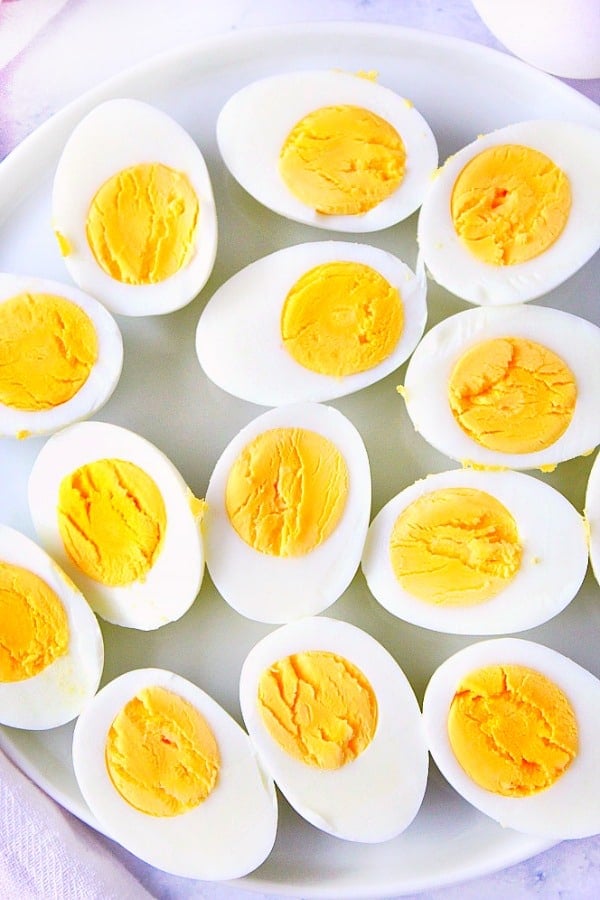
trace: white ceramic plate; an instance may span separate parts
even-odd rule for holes
[[[215,146],[214,125],[218,110],[232,92],[254,78],[296,68],[376,69],[381,82],[411,99],[429,121],[438,138],[442,159],[480,133],[524,118],[548,117],[600,126],[600,109],[574,91],[506,55],[461,41],[394,27],[354,24],[331,24],[239,32],[153,60],[85,95],[46,123],[0,165],[0,269],[68,280],[52,233],[50,198],[53,173],[63,143],[77,121],[101,99],[118,96],[138,97],[167,111],[192,133],[204,152],[213,180],[220,219],[220,247],[213,275],[199,297],[185,309],[164,317],[120,320],[125,346],[125,368],[116,392],[98,417],[135,429],[168,453],[197,495],[203,496],[213,463],[232,435],[262,409],[229,397],[205,380],[194,355],[194,331],[202,306],[224,280],[251,260],[294,242],[320,239],[322,232],[282,220],[250,199],[225,171]],[[305,897],[382,897],[440,886],[505,867],[545,848],[548,843],[503,829],[466,805],[433,769],[424,805],[408,831],[382,846],[354,845],[321,834],[281,803],[281,826],[273,853],[260,869],[240,882],[244,888]],[[179,622],[146,634],[103,624],[106,647],[105,680],[138,666],[165,666],[198,683],[240,720],[237,692],[238,675],[245,653],[270,627],[243,620],[217,595],[207,576],[196,604]],[[448,462],[414,433],[395,387],[403,378],[403,368],[379,384],[334,404],[351,418],[363,434],[372,462],[374,490],[373,511],[415,478],[448,467]],[[362,626],[382,642],[400,661],[420,698],[432,669],[471,639],[425,631],[392,618],[371,598],[361,574],[328,613]],[[80,818],[94,825],[77,789],[70,760],[71,726],[49,732],[0,731],[1,745],[39,785]],[[523,635],[555,647],[600,676],[596,637],[600,624],[599,590],[589,574],[579,595],[557,619]],[[33,535],[26,503],[26,480],[43,439],[0,441],[0,520]],[[596,259],[542,301],[599,321],[597,287],[600,282],[600,259]],[[592,459],[564,463],[549,479],[580,509]],[[368,238],[415,264],[415,216],[406,223]],[[431,286],[429,325],[466,306],[441,289]]]

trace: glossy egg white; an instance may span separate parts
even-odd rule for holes
[[[600,394],[600,328],[589,321],[561,310],[530,305],[508,307],[480,307],[466,310],[445,319],[425,334],[408,363],[403,391],[407,410],[415,428],[430,444],[450,458],[485,466],[500,466],[519,469],[551,468],[563,461],[591,452],[600,442],[600,419],[596,413]],[[546,449],[524,453],[506,453],[483,447],[469,437],[454,419],[447,396],[447,385],[453,367],[467,349],[480,342],[499,337],[520,337],[540,343],[554,352],[569,366],[575,377],[577,388],[577,399],[571,423],[562,435]]]
[[[98,341],[98,357],[85,382],[71,399],[51,408],[33,411],[20,409],[0,403],[0,437],[19,437],[51,433],[75,421],[87,418],[99,410],[111,396],[119,381],[123,362],[123,343],[120,329],[113,317],[97,300],[72,285],[46,279],[0,272],[0,305],[20,294],[45,294],[61,297],[83,310],[93,324]],[[4,336],[0,335],[0,351]]]
[[[347,232],[371,232],[386,228],[408,217],[419,207],[438,160],[437,144],[429,125],[410,101],[370,79],[340,70],[290,72],[261,79],[241,88],[224,105],[217,119],[217,141],[225,164],[233,176],[249,194],[269,209],[292,220],[326,229]],[[403,140],[407,159],[405,176],[395,193],[366,213],[358,215],[322,215],[294,196],[279,175],[278,164],[280,150],[292,128],[307,114],[321,107],[346,104],[366,108],[390,123]]]
[[[600,584],[600,456],[596,456],[587,480],[584,508],[585,518],[588,526],[589,546],[589,553],[592,570],[598,583]]]
[[[597,750],[600,739],[600,681],[590,672],[556,650],[534,642],[515,638],[499,638],[470,645],[443,662],[431,677],[424,696],[423,715],[429,748],[436,764],[445,778],[464,799],[503,826],[525,833],[556,840],[585,837],[600,832],[600,808],[598,804],[596,787],[598,780]],[[456,760],[447,735],[447,714],[457,686],[470,671],[495,664],[517,664],[536,670],[558,685],[568,699],[576,716],[579,735],[579,751],[569,767],[551,787],[532,795],[519,798],[500,796],[473,783]]]
[[[27,536],[5,525],[0,525],[0,561],[26,569],[39,577],[51,588],[61,601],[67,615],[69,631],[69,640],[67,653],[57,658],[38,674],[22,681],[0,683],[0,722],[11,727],[33,730],[48,729],[62,725],[74,719],[94,695],[99,685],[104,663],[104,648],[102,635],[97,620],[84,597],[67,576],[47,553]]]
[[[193,494],[174,465],[162,451],[140,435],[116,425],[99,422],[77,423],[53,435],[43,447],[33,465],[28,486],[29,509],[41,544],[60,564],[84,593],[95,612],[104,619],[115,624],[142,630],[151,630],[178,619],[189,609],[199,592],[204,572],[204,551],[198,511],[193,508],[195,504]],[[123,586],[104,585],[82,572],[71,560],[65,549],[59,530],[57,504],[61,480],[78,468],[93,461],[110,458],[128,461],[136,465],[152,478],[162,495],[166,510],[167,525],[162,548],[146,578]]]
[[[326,401],[352,393],[378,381],[399,367],[410,355],[424,331],[427,316],[425,275],[423,271],[416,275],[406,264],[388,252],[369,245],[345,242],[327,242],[296,244],[253,262],[226,281],[210,299],[199,320],[196,335],[196,349],[200,365],[211,380],[228,392],[248,401],[267,406],[310,401]],[[337,261],[359,262],[374,269],[399,291],[403,309],[404,321],[402,333],[391,355],[375,367],[359,373],[342,377],[324,375],[310,370],[296,361],[283,345],[281,333],[281,313],[287,294],[296,282],[313,267]]]
[[[277,407],[256,417],[233,438],[221,454],[210,477],[206,495],[207,507],[203,523],[207,568],[218,591],[229,605],[248,619],[280,625],[299,617],[318,614],[335,602],[349,585],[358,568],[370,517],[371,483],[369,462],[362,438],[353,424],[340,412],[329,406],[307,403]],[[313,431],[330,440],[344,457],[349,472],[349,490],[345,507],[337,527],[327,539],[307,555],[295,557],[277,557],[259,552],[243,541],[230,523],[225,506],[226,483],[231,466],[246,445],[265,430],[298,427]]]
[[[451,292],[469,302],[480,305],[501,305],[528,301],[544,294],[563,282],[586,263],[600,247],[600,225],[597,214],[600,203],[600,182],[597,176],[597,161],[600,155],[600,131],[579,124],[547,120],[534,120],[506,126],[480,137],[450,157],[444,164],[433,181],[420,210],[418,225],[418,242],[427,269],[433,279]],[[522,145],[541,151],[565,172],[571,185],[572,204],[567,223],[561,234],[545,252],[526,262],[501,266],[485,263],[474,256],[455,231],[451,216],[451,196],[455,181],[466,164],[485,149],[502,144]]]
[[[65,144],[55,174],[52,199],[52,222],[54,230],[68,242],[70,250],[64,258],[65,265],[75,283],[98,298],[112,312],[126,316],[142,316],[168,313],[184,306],[194,298],[205,284],[213,268],[217,245],[217,217],[210,176],[201,151],[192,138],[175,120],[157,108],[137,100],[125,98],[105,101],[96,107],[80,121]],[[140,285],[126,284],[108,275],[97,263],[86,238],[86,219],[91,202],[102,185],[119,171],[137,164],[158,162],[186,174],[198,197],[199,213],[192,254],[186,265],[162,282]]]
[[[179,675],[157,668],[130,670],[105,685],[79,718],[73,736],[73,763],[77,782],[87,804],[106,834],[144,861],[171,874],[203,880],[221,880],[241,877],[259,866],[269,854],[274,843],[277,825],[277,803],[273,783],[263,770],[246,733],[222,707],[199,687]],[[152,816],[134,808],[115,789],[105,763],[105,747],[107,735],[113,720],[123,707],[142,689],[158,686],[169,690],[195,706],[207,722],[218,744],[221,765],[216,786],[203,803],[188,812],[172,817]]]
[[[261,759],[285,797],[298,814],[323,831],[346,840],[367,843],[376,843],[388,840],[404,831],[414,819],[422,803],[427,780],[428,757],[420,709],[411,686],[400,666],[382,645],[366,632],[346,622],[325,617],[309,617],[274,630],[253,647],[243,664],[240,679],[240,701],[246,727]],[[371,743],[355,759],[338,769],[320,769],[293,758],[280,747],[264,726],[257,702],[258,683],[264,670],[285,656],[313,650],[331,652],[346,659],[361,670],[371,684],[377,699],[378,709],[377,727]]]
[[[508,471],[492,472],[456,469],[427,476],[406,488],[387,502],[371,523],[364,548],[362,568],[370,590],[381,605],[394,615],[415,625],[445,633],[486,635],[517,632],[539,625],[562,611],[578,592],[587,570],[587,551],[586,530],[582,517],[571,503],[556,489],[529,474]],[[409,593],[397,580],[390,559],[389,547],[391,534],[397,518],[416,499],[430,492],[451,487],[465,487],[485,492],[500,501],[515,520],[523,551],[522,562],[515,576],[500,593],[486,602],[459,606],[428,603]]]

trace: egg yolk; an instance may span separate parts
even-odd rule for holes
[[[59,597],[49,585],[33,572],[10,563],[0,561],[0,683],[21,681],[37,675],[68,651],[69,639],[69,629],[67,613]]]
[[[74,564],[89,577],[107,586],[124,586],[144,579],[154,564],[161,550],[166,530],[166,512],[163,498],[156,484],[148,474],[131,462],[115,459],[102,459],[84,465],[63,478],[59,487],[58,512],[59,530],[66,552]]]
[[[524,338],[506,337],[485,341],[472,346],[456,363],[449,379],[448,392],[450,407],[457,422],[466,434],[483,447],[505,453],[527,453],[545,449],[554,443],[569,427],[574,413],[577,396],[575,377],[565,362],[550,349],[536,342]]]
[[[77,305],[62,297],[48,294],[22,293],[0,303],[0,402],[9,407],[30,412],[50,409],[70,400],[84,385],[98,357],[98,342],[95,327],[88,315]]]
[[[186,174],[159,163],[144,163],[120,171],[103,184],[91,203],[86,224],[87,239],[95,259],[107,275],[125,284],[140,285],[159,283],[172,276],[187,264],[192,254],[199,213],[198,197]]]
[[[455,487],[433,491],[420,497],[408,506],[397,518],[390,537],[390,560],[397,579],[404,589],[421,600],[441,606],[464,606],[487,601],[504,589],[518,571],[522,556],[522,548],[515,520],[508,510],[493,496],[483,491],[465,487]]]
[[[199,806],[210,794],[217,784],[220,767],[220,757],[218,745],[210,726],[200,712],[184,698],[162,687],[152,686],[141,691],[123,707],[111,724],[105,746],[105,757],[107,769],[112,782],[119,794],[134,808],[149,815],[163,817],[177,816]]]
[[[462,768],[476,784],[486,790],[508,797],[522,797],[532,795],[553,785],[567,769],[578,753],[578,729],[575,714],[567,697],[557,685],[541,673],[521,665],[493,665],[470,673],[459,686],[452,701],[448,718],[448,733],[453,752]]]
[[[362,263],[338,261],[319,265],[306,272],[293,286],[286,297],[281,316],[281,332],[285,348],[298,363],[306,368],[324,375],[341,377],[362,372],[378,365],[392,353],[401,335],[403,324],[403,309],[399,292],[376,270]]]
[[[338,769],[356,758],[372,741],[377,726],[378,710],[376,697],[370,682],[358,668],[346,659],[328,651],[308,651],[291,655],[277,661],[261,675],[258,690],[258,706],[264,724],[275,741],[290,755],[306,764],[323,769]]]
[[[226,486],[226,509],[233,528],[246,543],[259,552],[284,557],[305,555],[325,541],[335,529],[343,513],[348,493],[348,471],[344,458],[332,442],[317,433],[301,428],[275,428],[262,433],[246,446],[231,467]]]
[[[530,147],[510,144],[490,147],[469,161],[456,179],[451,196],[451,214],[456,232],[472,253],[483,262],[494,265],[509,265],[525,262],[545,252],[557,239],[567,223],[571,206],[571,188],[566,174],[544,154]]]
[[[296,124],[287,137],[280,152],[279,171],[289,190],[302,202],[324,215],[355,215],[365,213],[392,195],[401,184],[405,173],[406,153],[402,139],[391,124],[370,110],[350,105],[321,107],[309,113]]]

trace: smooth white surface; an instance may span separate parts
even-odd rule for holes
[[[191,336],[204,299],[228,275],[262,253],[299,239],[313,239],[314,232],[265,214],[223,175],[210,126],[219,105],[234,88],[257,75],[305,63],[379,69],[382,82],[410,90],[440,136],[443,154],[453,151],[481,130],[518,118],[550,114],[592,123],[599,121],[596,108],[561,85],[499,55],[438,38],[364,25],[359,28],[298,29],[268,36],[248,33],[206,45],[202,54],[189,52],[158,67],[152,64],[126,81],[129,92],[168,108],[200,140],[216,180],[217,203],[223,208],[230,238],[202,297],[187,309],[160,322],[130,323],[125,330],[126,364],[123,380],[102,416],[137,428],[172,452],[199,494],[221,445],[255,413],[245,404],[224,400],[222,393],[202,381],[194,356]],[[323,839],[286,812],[273,856],[258,873],[241,884],[252,889],[335,897],[393,894],[446,883],[504,866],[538,851],[544,845],[500,829],[465,807],[433,772],[425,805],[409,830],[399,840],[371,849]],[[110,649],[106,677],[147,660],[163,663],[175,654],[178,671],[197,680],[237,715],[235,695],[240,656],[264,632],[264,627],[240,622],[206,584],[201,599],[180,623],[135,641],[115,626],[104,629]],[[65,113],[5,164],[0,187],[12,223],[2,231],[2,265],[17,261],[60,278],[63,270],[45,222],[51,170],[68,129],[92,101],[88,99]],[[447,463],[413,435],[395,390],[394,376],[379,385],[338,404],[364,431],[375,474],[375,510],[397,489],[428,470],[444,469]],[[419,694],[432,668],[463,642],[396,625],[369,600],[359,578],[331,612],[363,625],[399,658]],[[67,729],[44,735],[42,744],[32,743],[31,736],[11,733],[9,745],[35,777],[63,803],[82,812],[65,751],[71,738]],[[590,626],[599,621],[594,584],[589,582],[556,627],[536,629],[537,636],[562,648],[576,647],[578,659],[592,671],[598,664]],[[23,481],[41,442],[20,445],[18,456],[3,452],[2,483],[7,518],[27,523],[22,498]],[[591,316],[594,305],[590,287],[599,274],[594,262],[546,301]],[[579,507],[590,460],[579,460],[560,469],[554,479]],[[381,246],[414,252],[414,221],[380,236]],[[457,309],[456,303],[440,290],[432,289],[432,321]],[[98,93],[96,99],[124,89],[118,83]],[[179,896],[192,888],[181,883],[168,885]],[[166,369],[178,387],[175,395],[163,375]],[[226,656],[222,640],[207,640],[207,635],[226,637]],[[25,181],[33,193],[24,198]]]

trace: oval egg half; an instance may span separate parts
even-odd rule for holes
[[[589,475],[586,489],[584,511],[589,533],[589,551],[592,570],[598,583],[600,584],[600,461],[600,457],[596,456]]]

